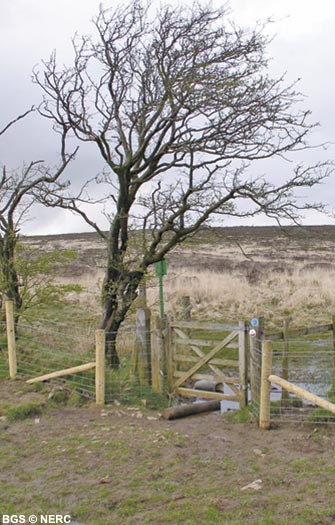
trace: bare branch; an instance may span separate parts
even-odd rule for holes
[[[103,294],[104,306],[103,327],[116,331],[135,297],[137,285],[148,267],[215,217],[252,217],[261,213],[277,220],[297,221],[302,211],[309,208],[322,209],[320,205],[300,201],[299,190],[313,187],[333,172],[333,166],[327,162],[305,167],[301,164],[276,184],[269,173],[262,177],[252,177],[248,169],[255,161],[278,157],[282,159],[307,149],[310,132],[318,125],[310,121],[310,110],[301,108],[303,99],[296,82],[287,85],[285,77],[271,78],[267,71],[268,61],[266,52],[269,41],[262,25],[248,30],[227,22],[227,8],[214,9],[211,5],[197,2],[190,6],[158,7],[136,0],[128,5],[100,10],[94,21],[95,37],[74,38],[74,60],[72,66],[58,68],[55,53],[33,75],[44,94],[44,102],[38,111],[51,121],[66,143],[69,133],[80,141],[94,143],[105,164],[101,181],[105,186],[105,216],[110,218],[110,230],[107,238],[108,256]],[[90,226],[99,232],[99,226],[83,209],[82,194],[58,198],[50,194],[50,204],[68,208],[82,216]],[[142,231],[143,251],[134,252],[129,234],[132,227]]]
[[[34,111],[35,111],[35,107],[33,105],[31,108],[8,123],[1,131],[0,129],[0,136],[6,132],[11,126],[15,124],[19,121],[24,118],[29,114]]]
[[[46,166],[43,160],[35,160],[22,165],[21,169],[9,170],[5,164],[2,168],[2,175],[0,181],[0,277],[1,293],[14,301],[17,313],[24,305],[24,293],[20,286],[20,276],[17,256],[17,244],[21,225],[26,218],[29,211],[36,201],[36,193],[44,191],[50,186],[58,182],[67,166],[75,157],[78,147],[74,149],[69,155],[66,150],[66,135],[68,130],[64,128],[61,140],[61,160],[59,166],[52,168]],[[19,116],[4,127],[0,134],[4,134],[9,128],[35,109],[31,109]],[[20,314],[17,314],[16,321]]]

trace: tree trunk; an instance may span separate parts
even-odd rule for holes
[[[103,302],[104,312],[101,327],[106,333],[106,354],[109,358],[111,368],[118,368],[120,364],[120,360],[117,352],[116,341],[118,331],[136,297],[139,284],[143,278],[144,272],[135,270],[130,272],[118,259],[118,265],[117,270],[113,270],[116,266],[115,262],[110,259],[104,282],[103,291]]]
[[[110,367],[116,369],[118,369],[120,365],[120,360],[117,351],[116,345],[117,333],[113,331],[114,332],[106,332],[106,347],[105,351],[107,356],[109,357]]]
[[[1,241],[0,260],[3,284],[3,290],[4,294],[7,299],[13,300],[15,311],[15,326],[17,326],[19,319],[19,311],[22,306],[22,300],[19,285],[19,278],[15,266],[15,250],[17,239],[15,232],[10,231],[9,233],[6,233]]]

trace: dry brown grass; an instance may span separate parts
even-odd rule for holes
[[[195,239],[181,246],[168,256],[168,274],[164,281],[166,311],[174,315],[179,315],[181,297],[189,295],[193,306],[193,316],[198,319],[232,321],[264,315],[270,328],[281,326],[283,317],[289,317],[294,325],[318,324],[329,321],[335,310],[335,264],[333,260],[335,244],[335,226],[300,228],[291,228],[288,235],[277,228],[228,228],[201,232]],[[78,296],[71,297],[75,301],[79,301],[86,308],[99,308],[100,292],[103,275],[105,247],[100,239],[92,233],[27,239],[29,243],[37,247],[76,249],[79,256],[76,262],[62,274],[62,282],[73,282],[81,284],[85,290]],[[148,298],[150,307],[158,313],[158,284],[153,271],[148,280]]]
[[[191,270],[186,270],[180,275],[172,275],[165,283],[165,293],[167,310],[174,315],[181,311],[182,296],[188,295],[191,301],[193,316],[199,319],[236,321],[240,319],[247,319],[262,315],[266,318],[269,328],[281,326],[284,317],[289,317],[294,325],[298,326],[328,322],[335,310],[335,273],[331,271],[313,270],[306,270],[297,267],[292,273],[271,271],[260,281],[256,283],[251,283],[246,276],[208,271],[195,272]],[[157,297],[158,291],[156,287],[149,290],[149,300],[152,308],[157,307]]]

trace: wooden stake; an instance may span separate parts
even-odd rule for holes
[[[95,377],[96,399],[96,404],[100,406],[105,405],[105,331],[100,329],[95,331],[96,351],[96,370]]]
[[[17,374],[17,365],[16,348],[15,339],[14,316],[14,304],[12,300],[5,300],[6,322],[7,340],[8,352],[9,374],[11,379],[15,378]]]
[[[260,408],[260,414],[259,425],[261,429],[266,430],[270,429],[270,402],[271,384],[268,378],[271,373],[272,369],[272,345],[271,341],[262,341],[262,358],[261,381]]]
[[[282,375],[283,379],[288,380],[289,372],[289,320],[285,318],[283,326],[283,346],[282,369]],[[289,398],[288,392],[284,389],[282,390],[281,399],[284,404]]]
[[[191,315],[192,305],[189,296],[182,296],[181,301],[181,305],[182,311],[180,316],[181,320],[188,322],[191,321]]]
[[[180,316],[181,321],[190,322],[192,321],[192,305],[189,296],[182,296],[181,301],[181,306],[182,310]],[[185,333],[187,333],[188,337],[191,338],[192,336],[192,330],[190,329],[185,329]]]
[[[57,371],[40,376],[27,380],[26,383],[33,384],[39,382],[46,381],[52,379],[85,371],[95,368],[96,364],[95,362],[91,362],[86,364]]]

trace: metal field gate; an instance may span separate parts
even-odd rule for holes
[[[171,321],[169,329],[170,367],[170,388],[173,394],[178,394],[184,396],[226,400],[238,402],[241,408],[247,404],[248,387],[247,350],[248,341],[246,323],[242,320],[238,326],[230,326],[219,324]],[[197,387],[200,382],[210,385],[223,385],[219,392],[210,388],[204,390]]]

